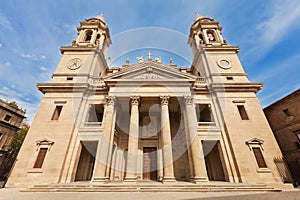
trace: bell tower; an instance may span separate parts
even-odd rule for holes
[[[80,23],[80,27],[77,28],[78,32],[77,37],[70,46],[62,46],[60,49],[62,56],[61,60],[57,68],[55,73],[53,74],[51,83],[66,82],[86,83],[88,81],[88,77],[96,77],[101,75],[108,67],[106,61],[106,56],[108,48],[111,43],[111,40],[108,26],[104,19],[103,14],[102,14],[93,18],[86,19],[86,20]]]
[[[220,27],[218,22],[211,18],[200,16],[197,13],[195,19],[191,27],[188,42],[192,50],[193,57],[193,61],[191,69],[195,75],[200,76],[205,78],[210,96],[212,100],[212,105],[215,109],[222,137],[225,138],[227,147],[230,151],[228,155],[229,160],[237,160],[233,166],[232,176],[236,182],[252,183],[255,182],[264,182],[275,183],[280,180],[278,171],[272,159],[280,155],[280,151],[272,132],[264,115],[256,94],[262,87],[263,83],[250,82],[238,57],[239,47],[229,45],[222,35],[222,27]],[[261,141],[269,145],[268,149],[260,147],[258,149],[266,163],[267,167],[257,165],[254,153],[256,147],[248,146],[249,142],[254,140]],[[195,95],[200,101],[205,98],[205,93],[194,91]]]
[[[72,47],[97,47],[97,48],[102,50],[103,54],[106,55],[107,51],[108,48],[111,43],[109,29],[104,19],[103,14],[93,18],[86,19],[85,21],[81,22],[80,23],[80,27],[76,29],[78,30],[78,35],[76,39],[72,43]]]
[[[210,47],[223,46],[227,45],[227,41],[223,39],[222,34],[222,27],[219,26],[219,22],[217,22],[210,18],[201,16],[196,13],[196,16],[192,25],[190,32],[190,38],[188,43],[191,45],[193,52],[194,55],[197,48],[198,49],[202,47]],[[194,40],[193,42],[191,41]]]
[[[194,58],[192,68],[195,74],[197,74],[207,78],[208,82],[213,83],[228,83],[232,84],[241,83],[249,83],[248,77],[243,68],[238,57],[239,47],[229,45],[222,35],[222,28],[217,21],[211,18],[201,16],[196,13],[196,16],[190,30],[190,34],[189,36],[188,43],[191,47]],[[259,90],[261,86],[257,85],[256,90]]]

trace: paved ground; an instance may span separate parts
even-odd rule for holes
[[[138,192],[134,193],[126,192],[76,192],[64,193],[60,192],[44,193],[40,192],[36,193],[26,192],[20,192],[16,189],[9,189],[5,188],[0,190],[0,200],[107,200],[105,199],[115,200],[119,199],[126,200],[136,200],[140,199],[145,200],[155,200],[159,199],[168,200],[199,200],[197,199],[206,200],[300,200],[300,189],[296,189],[291,191],[279,192],[262,193],[248,192],[208,192],[204,193],[188,192]]]

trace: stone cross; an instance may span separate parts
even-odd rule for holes
[[[149,60],[151,60],[152,54],[149,52],[147,55]]]

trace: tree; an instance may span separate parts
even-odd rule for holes
[[[13,138],[11,145],[10,151],[8,155],[8,157],[12,158],[16,158],[21,147],[27,133],[30,127],[30,125],[26,123],[24,123],[20,126],[22,127],[17,132]]]

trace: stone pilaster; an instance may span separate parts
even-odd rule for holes
[[[183,98],[185,99],[187,123],[188,145],[190,145],[190,152],[193,162],[193,171],[194,177],[192,177],[193,181],[196,183],[206,181],[208,181],[205,162],[203,152],[202,145],[198,137],[197,136],[197,128],[198,122],[197,124],[196,110],[194,106],[193,99],[192,97],[188,96]]]
[[[129,130],[128,149],[127,164],[125,181],[136,181],[137,177],[137,173],[138,155],[138,146],[139,126],[139,104],[140,98],[137,96],[133,96],[135,97],[131,97],[131,108],[130,125]]]
[[[113,96],[108,96],[106,100],[105,112],[104,113],[102,125],[103,125],[103,135],[101,141],[98,145],[97,153],[96,155],[94,171],[92,181],[107,181],[108,179],[107,168],[109,158],[109,150],[111,147],[113,138],[115,121],[115,106],[116,98]]]
[[[163,150],[163,167],[164,171],[163,182],[168,182],[172,181],[173,182],[175,181],[173,165],[172,145],[171,136],[170,122],[169,115],[169,110],[168,106],[169,98],[168,96],[162,96],[161,98],[160,96],[161,104],[161,131],[163,146],[162,144]]]

